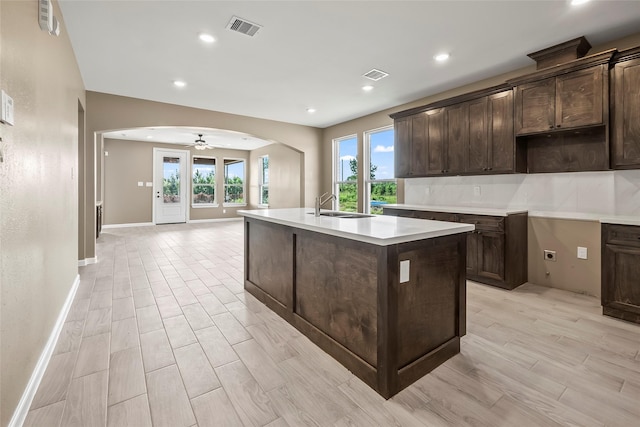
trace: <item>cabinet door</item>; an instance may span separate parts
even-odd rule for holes
[[[503,233],[489,232],[480,230],[477,234],[478,238],[477,247],[478,260],[477,275],[500,281],[505,281],[505,236]]]
[[[422,113],[412,117],[411,122],[411,142],[410,165],[410,172],[411,176],[425,176],[427,173],[427,151],[428,147],[427,132],[427,117],[425,113]]]
[[[515,105],[515,123],[517,135],[548,131],[555,127],[555,91],[556,89],[555,78],[549,78],[543,80],[516,86]]]
[[[613,83],[614,91],[613,138],[613,168],[623,168],[640,167],[640,58],[616,64],[614,71],[614,79]]]
[[[556,77],[556,98],[555,121],[556,128],[568,128],[603,124],[603,98],[604,94],[603,75],[606,70],[604,65],[569,73]]]
[[[511,90],[488,97],[488,163],[487,170],[494,172],[513,172],[515,168],[515,140],[513,122],[513,92]]]
[[[444,159],[445,141],[445,115],[444,108],[433,110],[426,112],[428,119],[427,126],[428,148],[428,157],[427,170],[429,175],[439,175],[445,173]]]
[[[636,247],[606,244],[604,251],[603,268],[602,293],[602,306],[608,307],[634,314],[640,319],[640,248]]]
[[[477,100],[468,102],[468,123],[469,135],[467,147],[467,163],[466,172],[483,172],[489,170],[489,154],[487,125],[488,113],[488,98],[484,97]]]
[[[402,178],[409,177],[411,172],[411,119],[410,117],[407,117],[394,120],[394,169],[396,178]]]
[[[469,107],[467,103],[460,103],[462,104],[453,105],[445,108],[446,116],[447,130],[445,148],[446,157],[445,164],[445,173],[450,174],[461,173],[465,171],[466,159],[465,153],[468,145],[469,137],[469,114],[468,116]]]
[[[474,276],[478,276],[478,248],[479,236],[478,231],[472,231],[467,234],[467,254],[466,271],[467,277]]]

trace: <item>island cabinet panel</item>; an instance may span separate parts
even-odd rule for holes
[[[612,149],[613,153],[612,168],[619,169],[640,168],[640,58],[618,63],[615,65],[612,84],[614,96],[613,102]]]
[[[245,234],[249,250],[245,258],[245,269],[246,279],[276,300],[284,307],[291,308],[293,303],[293,296],[292,292],[293,286],[293,259],[292,255],[293,249],[293,234],[289,228],[281,225],[259,222],[246,222],[245,227]]]
[[[601,294],[603,314],[640,324],[640,226],[602,224],[602,269]]]
[[[403,368],[442,344],[454,338],[458,330],[458,307],[456,303],[459,291],[460,270],[456,260],[460,255],[460,246],[453,240],[446,244],[418,249],[401,253],[400,261],[409,260],[411,268],[408,282],[400,283],[398,287],[398,306],[403,308],[398,314],[398,366]]]
[[[377,268],[378,254],[374,246],[351,242],[313,233],[297,233],[295,258],[296,266],[296,301],[295,312],[308,322],[373,366],[377,364]]]
[[[279,224],[263,219],[245,217],[245,289],[265,304],[385,398],[389,398],[408,386],[460,351],[460,337],[466,333],[466,285],[465,274],[466,232],[391,244],[377,244]],[[400,265],[404,261],[409,261],[408,277],[401,280]]]

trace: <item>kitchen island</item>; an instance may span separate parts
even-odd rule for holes
[[[317,218],[312,209],[268,209],[238,212],[245,218],[245,289],[304,334],[385,398],[389,398],[460,351],[460,338],[466,332],[466,234],[474,230],[474,225],[388,216],[336,217],[325,211]]]

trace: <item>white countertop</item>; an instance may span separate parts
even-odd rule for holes
[[[380,207],[387,208],[413,210],[417,210],[435,212],[455,213],[479,215],[500,216],[506,216],[511,214],[526,213],[526,209],[499,209],[491,208],[471,207],[449,206],[411,205],[409,204],[387,204]]]
[[[379,215],[363,218],[340,218],[324,216],[315,217],[313,209],[305,208],[287,209],[241,210],[237,214],[250,218],[258,219],[279,224],[383,246],[474,231],[475,225],[438,221],[434,221],[393,216]]]

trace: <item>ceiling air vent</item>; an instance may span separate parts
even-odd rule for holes
[[[388,76],[389,74],[383,71],[376,69],[372,69],[372,70],[364,74],[363,76],[374,81],[377,81],[383,78]]]
[[[259,24],[252,23],[242,18],[237,17],[233,16],[230,21],[226,28],[231,30],[237,32],[250,36],[254,36],[262,26],[258,25]]]

